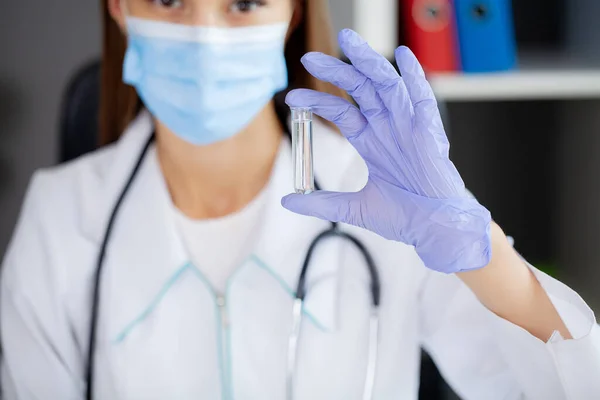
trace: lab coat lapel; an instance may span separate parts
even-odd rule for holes
[[[101,283],[101,326],[105,327],[106,336],[101,339],[116,340],[132,322],[144,317],[148,312],[153,302],[169,282],[179,276],[188,262],[188,256],[177,233],[170,214],[171,200],[160,170],[154,148],[151,147],[145,157],[138,172],[118,212],[107,248]],[[109,216],[127,180],[142,149],[153,130],[150,116],[144,112],[134,122],[117,144],[100,209],[96,214],[93,233],[99,242],[104,234]]]
[[[283,141],[278,155],[269,187],[268,199],[263,226],[255,250],[256,261],[263,268],[267,268],[291,293],[295,295],[301,269],[310,245],[317,235],[330,227],[330,223],[313,218],[297,215],[281,206],[281,198],[293,192],[291,144],[287,138]],[[307,275],[307,296],[305,302],[305,310],[327,329],[334,329],[337,303],[338,274],[341,246],[334,240],[319,245],[315,251]]]

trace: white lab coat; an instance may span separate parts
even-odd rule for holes
[[[169,196],[153,151],[146,157],[119,213],[109,245],[102,279],[95,382],[97,400],[182,400],[193,399],[280,400],[285,398],[287,339],[291,329],[293,293],[308,245],[329,223],[293,214],[280,206],[280,198],[291,191],[291,154],[282,146],[268,188],[268,208],[253,255],[241,265],[228,284],[225,305],[218,307],[214,291],[189,259],[171,219]],[[461,397],[475,400],[514,399],[600,399],[600,354],[594,314],[574,291],[538,271],[534,271],[576,339],[565,341],[555,336],[548,344],[486,310],[456,277],[432,272],[424,267],[413,248],[352,227],[342,227],[361,238],[375,258],[382,281],[381,325],[374,399],[416,399],[418,390],[420,346],[425,346]],[[142,113],[118,143],[63,166],[37,172],[30,186],[16,231],[2,266],[1,331],[5,355],[2,378],[6,399],[82,399],[84,360],[88,344],[92,278],[101,241],[110,212],[152,128],[149,114]],[[308,293],[299,346],[296,399],[351,400],[360,398],[365,380],[370,308],[369,280],[363,258],[349,243],[332,238],[317,249],[308,279]],[[358,189],[366,177],[364,164],[345,140],[317,123],[315,144],[317,176],[322,186],[332,190]]]

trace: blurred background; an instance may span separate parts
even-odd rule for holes
[[[509,31],[508,43],[516,46],[515,65],[511,65],[510,54],[498,61],[501,72],[483,72],[468,63],[454,68],[431,68],[429,76],[441,106],[452,145],[451,155],[469,188],[491,211],[495,219],[515,241],[517,249],[533,264],[564,281],[578,291],[596,311],[600,311],[600,238],[597,232],[600,225],[600,35],[600,3],[596,0],[514,0],[510,16],[515,23],[501,23]],[[100,21],[98,1],[64,0],[21,0],[3,4],[0,16],[0,256],[4,253],[13,230],[27,184],[34,170],[61,162],[61,112],[69,83],[78,72],[98,59],[100,52]],[[413,7],[419,7],[437,18],[442,0],[330,0],[336,30],[347,27],[356,29],[379,51],[391,58],[395,47],[400,44],[424,44],[415,35]],[[422,399],[449,399],[454,398],[428,360],[424,364]],[[509,0],[457,0],[457,4],[467,4],[477,18]],[[463,25],[460,51],[468,52],[467,44],[478,27]],[[424,57],[451,57],[444,48],[437,48],[426,42]]]

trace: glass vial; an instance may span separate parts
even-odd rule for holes
[[[295,192],[299,194],[309,194],[315,190],[314,181],[313,150],[313,115],[310,108],[297,108],[291,107],[292,131],[292,142],[294,185]]]

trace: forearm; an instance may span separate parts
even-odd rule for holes
[[[533,274],[512,247],[500,227],[492,222],[492,260],[487,266],[481,269],[457,274],[462,281],[471,289],[484,306],[499,316],[523,328],[543,341],[547,341],[554,331],[558,331],[566,339],[570,339],[571,335],[546,293]]]

